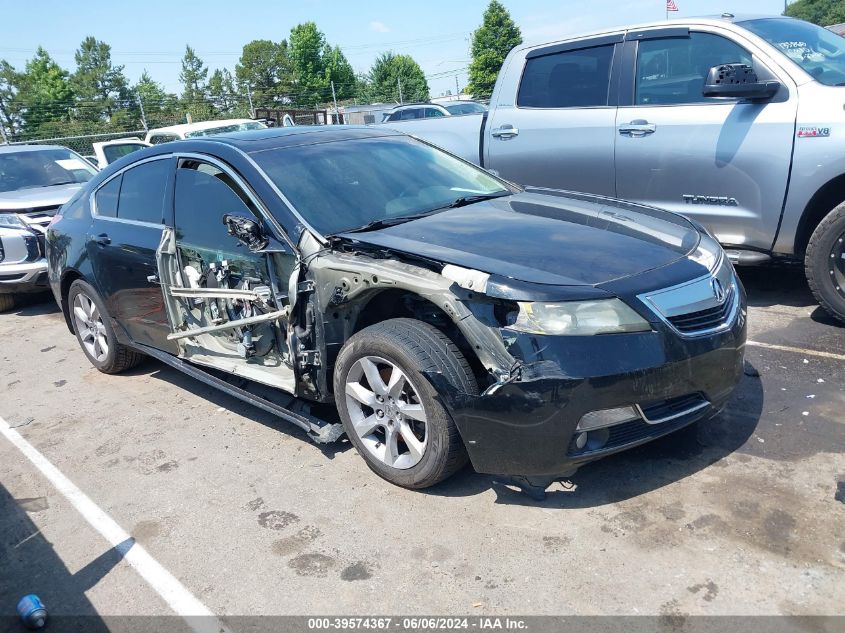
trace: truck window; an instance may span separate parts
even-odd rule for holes
[[[550,108],[607,106],[611,64],[614,48],[613,44],[551,54],[528,59],[519,88],[517,103],[519,107]]]
[[[752,65],[752,55],[735,43],[723,37],[708,33],[691,33],[689,38],[675,38],[644,40],[639,43],[637,62],[635,104],[640,105],[657,105],[711,102],[715,98],[704,98],[703,93],[704,82],[710,67],[727,63],[741,63]]]

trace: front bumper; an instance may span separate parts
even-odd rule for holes
[[[457,399],[450,403],[451,412],[464,441],[474,468],[481,473],[551,478],[572,474],[581,464],[639,445],[716,414],[727,402],[742,377],[746,331],[744,292],[736,316],[728,329],[706,337],[681,338],[668,327],[658,326],[653,332],[587,337],[557,337],[512,333],[511,347],[519,348],[521,357],[537,359],[526,364],[520,380],[506,384],[479,397]],[[590,444],[579,449],[575,443],[576,427],[584,413],[623,406],[639,406],[652,423],[642,420],[612,426],[599,449]]]
[[[49,287],[47,272],[47,262],[46,257],[35,261],[10,264],[0,264],[0,294],[17,294],[47,291]]]

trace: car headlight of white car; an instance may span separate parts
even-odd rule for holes
[[[515,321],[507,327],[511,329],[528,333],[563,336],[577,336],[651,331],[651,325],[631,308],[618,298],[597,300],[561,302],[518,302],[518,311]]]
[[[15,228],[21,228],[25,229],[29,226],[20,218],[18,214],[12,213],[0,213],[0,227]]]

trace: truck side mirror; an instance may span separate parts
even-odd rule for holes
[[[269,239],[264,234],[259,224],[253,220],[245,217],[229,214],[223,215],[223,222],[226,226],[229,234],[235,237],[242,243],[248,247],[250,251],[254,252],[263,250],[269,243]]]
[[[774,80],[760,81],[752,67],[746,64],[738,63],[716,65],[709,70],[703,90],[703,97],[722,97],[743,98],[757,100],[769,100],[777,93],[781,84]]]

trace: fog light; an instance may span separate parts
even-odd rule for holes
[[[581,432],[576,436],[575,441],[575,445],[578,450],[582,449],[587,445],[588,434],[585,432]]]
[[[614,408],[589,412],[581,418],[576,428],[576,431],[585,431],[617,425],[626,422],[638,419],[640,416],[634,408],[630,406]]]

